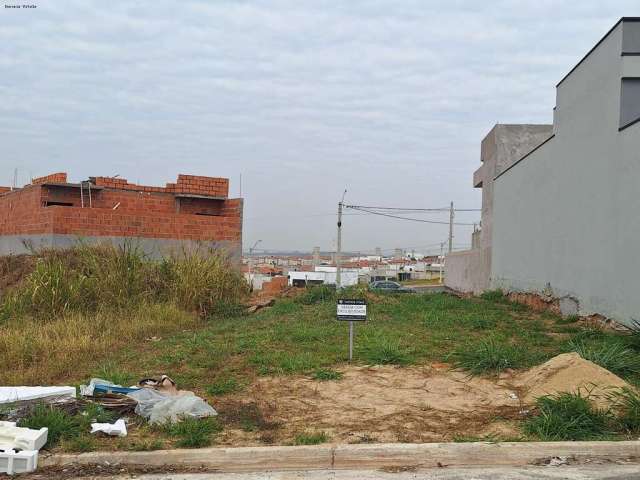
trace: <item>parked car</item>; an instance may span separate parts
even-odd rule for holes
[[[397,282],[385,280],[383,281],[374,281],[369,284],[369,290],[378,292],[401,293],[415,293],[414,289],[403,286]]]

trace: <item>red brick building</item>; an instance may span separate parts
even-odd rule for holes
[[[129,183],[123,178],[97,177],[78,183],[68,183],[66,173],[56,173],[45,177],[33,179],[31,184],[15,189],[0,186],[0,254],[23,253],[30,247],[63,247],[71,245],[81,239],[91,241],[102,240],[118,244],[132,238],[146,252],[155,256],[186,247],[202,246],[226,249],[231,256],[241,257],[243,199],[228,199],[229,179],[179,174],[176,183],[168,183],[163,187],[143,186]]]

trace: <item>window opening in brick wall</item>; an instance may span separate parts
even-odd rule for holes
[[[48,200],[45,204],[45,206],[61,206],[70,207],[74,206],[74,204],[69,202],[49,201]]]

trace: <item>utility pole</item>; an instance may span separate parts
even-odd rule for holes
[[[341,200],[338,205],[337,239],[336,254],[336,289],[340,290],[342,286],[341,283],[341,247],[342,249],[341,238],[342,216],[344,198],[346,194],[347,190],[345,189]],[[349,320],[349,362],[351,362],[353,357],[354,322]]]
[[[344,198],[346,194],[346,188],[341,199],[338,205],[337,237],[336,256],[336,289],[340,290],[341,286],[341,236],[342,218],[343,204]],[[350,322],[350,331],[352,328],[352,322]]]
[[[444,283],[443,282],[443,271],[444,251],[444,242],[441,242],[440,247],[441,245],[440,255],[438,265],[439,263],[439,272],[440,284]]]
[[[453,234],[454,212],[454,205],[453,200],[450,205],[450,216],[449,227],[448,248],[448,253],[451,254],[453,249]]]

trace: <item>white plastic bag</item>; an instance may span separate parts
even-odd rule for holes
[[[138,402],[135,411],[136,414],[148,419],[150,423],[155,424],[178,421],[184,417],[191,417],[202,418],[217,415],[217,411],[202,399],[192,394],[176,395],[167,395],[152,389],[144,388],[138,391],[129,393],[128,396],[134,399]]]

